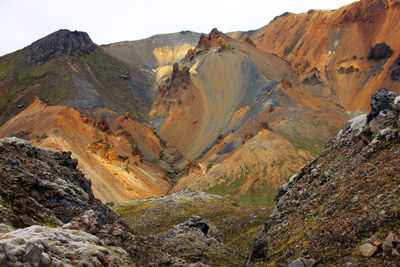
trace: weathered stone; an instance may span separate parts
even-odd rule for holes
[[[288,267],[312,267],[316,266],[317,262],[315,259],[309,258],[299,258],[297,259],[288,265]]]
[[[395,247],[400,240],[399,239],[394,233],[390,232],[386,238],[383,245],[383,249],[386,255],[390,255],[392,251],[393,247],[394,249]]]
[[[27,228],[20,229],[4,234],[0,234],[0,246],[5,250],[5,254],[8,256],[5,261],[3,256],[3,262],[6,261],[6,266],[13,266],[18,262],[29,262],[33,266],[45,266],[46,263],[60,261],[66,265],[85,266],[87,262],[93,262],[93,258],[97,260],[102,259],[111,254],[114,266],[131,266],[131,261],[128,254],[123,249],[113,246],[107,246],[98,238],[92,235],[82,231],[52,228],[34,225]]]
[[[394,81],[400,81],[400,68],[396,68],[398,69],[393,70],[391,74],[391,80]]]
[[[360,254],[364,257],[371,257],[377,253],[378,252],[378,248],[375,246],[369,243],[366,243],[359,247]]]
[[[400,111],[400,96],[397,96],[394,100],[392,106],[393,109],[397,111]]]
[[[392,256],[394,256],[399,257],[400,255],[399,251],[397,249],[393,248],[392,250],[392,254],[391,252]]]
[[[396,96],[393,92],[389,91],[386,89],[380,89],[380,90],[374,93],[373,95],[370,103],[371,107],[371,111],[368,115],[367,120],[367,122],[369,122],[373,119],[378,116],[381,111],[386,110],[390,108],[390,105],[394,100]]]

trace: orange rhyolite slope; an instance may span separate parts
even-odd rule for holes
[[[36,99],[27,109],[15,116],[0,128],[0,137],[6,137],[14,134],[25,135],[32,141],[34,145],[65,151],[72,151],[72,157],[79,160],[78,168],[84,173],[86,177],[91,179],[93,190],[96,196],[104,201],[124,201],[133,199],[164,195],[169,188],[170,182],[160,171],[141,160],[143,156],[148,158],[155,157],[162,148],[151,130],[133,121],[132,117],[126,114],[118,118],[110,130],[104,121],[95,121],[87,117],[82,116],[77,110],[60,106],[49,106]],[[126,121],[131,121],[127,127],[125,127]],[[145,148],[142,154],[140,147]]]
[[[295,70],[306,89],[313,94],[340,104],[346,111],[355,111],[369,108],[369,101],[373,92],[382,87],[398,92],[398,82],[391,80],[391,72],[399,66],[396,60],[400,52],[399,36],[396,31],[400,26],[400,0],[362,0],[333,11],[323,10],[311,10],[307,13],[297,14],[286,13],[274,19],[271,23],[255,32],[251,37],[252,41],[262,50],[276,55],[288,61]],[[394,51],[390,57],[378,60],[368,59],[371,47],[379,43],[385,43]]]

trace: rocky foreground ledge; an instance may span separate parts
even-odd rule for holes
[[[317,158],[303,167],[290,178],[289,182],[280,188],[276,197],[277,205],[273,212],[266,222],[263,232],[254,240],[251,251],[244,266],[345,266],[398,266],[400,259],[400,156],[399,120],[400,116],[400,96],[383,88],[374,94],[371,103],[371,114],[362,115],[351,120],[327,146],[326,150]]]
[[[187,216],[188,220],[172,227],[168,230],[157,234],[146,236],[135,235],[133,231],[120,220],[119,216],[94,196],[90,188],[91,184],[76,167],[78,162],[72,158],[70,153],[34,147],[27,141],[16,138],[0,139],[0,266],[208,266],[198,260],[208,261],[208,257],[198,258],[188,261],[181,258],[178,244],[186,253],[200,249],[204,252],[211,251],[223,260],[237,259],[236,254],[219,240],[208,233],[208,224],[198,217]],[[164,251],[165,247],[176,248],[169,253]]]

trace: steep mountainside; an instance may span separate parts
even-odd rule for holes
[[[158,97],[151,110],[150,117],[159,135],[166,143],[166,147],[172,157],[168,159],[178,170],[184,167],[189,175],[179,180],[174,188],[175,192],[188,187],[236,197],[244,196],[246,204],[266,205],[267,198],[272,199],[271,194],[289,173],[311,159],[313,153],[317,154],[319,149],[344,122],[347,115],[339,108],[329,105],[298,89],[297,77],[289,64],[275,56],[261,51],[248,42],[238,41],[214,29],[208,36],[202,36],[195,49],[189,50],[182,64],[175,64],[171,76],[159,89]],[[264,196],[265,201],[256,201],[255,197],[261,200]],[[287,154],[282,155],[286,149]]]
[[[23,49],[0,58],[0,123],[3,123],[25,108],[37,97],[50,104],[73,107],[85,112],[94,117],[115,118],[116,112],[121,113],[130,112],[143,121],[146,116],[146,107],[137,101],[134,95],[130,90],[128,84],[123,75],[127,75],[130,71],[125,65],[105,54],[103,50],[92,42],[86,33],[78,32],[71,32],[67,30],[61,30],[51,34]]]
[[[298,173],[291,177],[288,184],[279,189],[276,208],[266,222],[263,232],[255,240],[245,266],[285,266],[300,257],[292,266],[316,266],[317,262],[325,266],[398,266],[400,251],[399,227],[400,223],[399,201],[400,193],[399,145],[400,141],[399,136],[400,96],[384,89],[374,94],[371,104],[372,112],[368,115],[362,115],[349,121],[345,128],[327,145],[327,149],[317,158],[300,169]]]
[[[333,11],[311,10],[307,13],[297,14],[286,13],[274,19],[271,23],[252,34],[251,39],[257,47],[267,52],[275,54],[289,62],[299,76],[299,82],[309,92],[316,96],[329,100],[342,106],[348,111],[357,111],[361,109],[368,109],[369,100],[376,88],[384,87],[398,92],[399,68],[397,57],[400,53],[400,47],[396,30],[400,25],[400,0],[361,0]],[[386,46],[374,47],[383,42]],[[371,50],[372,46],[377,49]]]

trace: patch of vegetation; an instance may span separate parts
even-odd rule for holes
[[[8,60],[4,59],[0,61],[0,80],[4,80],[6,78],[9,71],[9,70],[7,66],[8,64]]]
[[[243,261],[249,251],[251,242],[256,235],[262,230],[264,224],[272,209],[271,208],[249,207],[243,207],[238,205],[235,201],[225,198],[215,196],[207,197],[198,197],[196,192],[193,197],[172,197],[172,195],[159,199],[151,198],[149,199],[117,204],[113,209],[120,214],[123,221],[129,225],[137,234],[144,235],[155,234],[163,232],[178,224],[186,221],[190,216],[195,215],[201,216],[203,220],[215,226],[217,230],[216,235],[219,238],[227,245],[237,251]],[[226,266],[222,264],[217,266]],[[183,193],[177,193],[178,195]]]
[[[51,73],[56,74],[64,78],[67,74],[67,72],[65,64],[62,64],[58,61],[54,60],[50,60],[33,69],[30,73],[31,77],[34,78],[39,78],[44,76],[47,74]]]
[[[307,151],[310,152],[313,157],[316,157],[323,152],[324,149],[320,146],[311,144],[303,140],[291,137],[289,137],[288,140],[290,140],[295,147],[296,145],[296,147]]]
[[[303,66],[303,70],[301,71],[305,72],[310,66],[310,62],[307,60],[306,60]]]
[[[239,204],[243,206],[251,206],[270,207],[274,207],[276,203],[275,202],[274,198],[276,195],[276,189],[274,189],[267,184],[267,182],[264,182],[260,188],[251,188],[243,195],[239,198]]]
[[[212,187],[207,190],[206,191],[210,193],[222,196],[229,196],[235,194],[242,185],[248,180],[248,175],[244,174],[239,177],[233,180],[234,179],[228,179],[227,177],[223,177],[223,180],[227,180],[224,183],[218,184]]]
[[[303,33],[299,28],[296,32],[293,41],[289,44],[291,45],[286,46],[284,50],[284,56],[288,56],[293,50],[296,46],[300,40],[301,36],[302,38]]]
[[[31,103],[34,97],[38,96],[52,104],[58,104],[61,102],[66,102],[73,97],[73,85],[69,68],[66,62],[54,59],[39,65],[34,65],[28,64],[26,60],[28,50],[24,49],[8,55],[0,59],[0,111],[2,115],[0,118],[0,123],[2,123],[20,111],[18,106],[22,104],[26,106]]]

